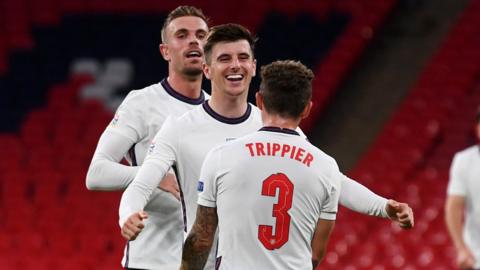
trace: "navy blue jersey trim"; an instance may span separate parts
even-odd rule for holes
[[[177,170],[176,166],[172,166],[173,171],[174,170],[179,188],[182,207],[183,216],[184,226],[184,231],[187,232],[187,218],[186,209],[186,205],[182,188],[179,177],[177,176],[179,175]]]
[[[270,126],[264,126],[266,127],[262,127],[259,131],[264,131],[275,132],[288,134],[300,136],[300,134],[296,131],[291,129],[285,128],[276,127]]]
[[[173,97],[179,100],[189,104],[196,105],[202,104],[205,100],[205,96],[203,91],[200,92],[200,96],[198,98],[194,99],[188,97],[183,95],[175,90],[168,82],[166,78],[161,81],[161,84],[168,94],[169,94]]]
[[[216,258],[215,269],[216,270],[220,269],[221,262],[222,260],[222,256]]]
[[[131,241],[127,241],[126,248],[126,255],[125,264],[125,268],[127,268],[128,270],[129,258],[130,247],[129,242]]]
[[[132,164],[130,165],[134,166],[138,166],[138,164],[136,158],[135,148],[136,144],[133,144],[129,150],[128,153],[130,157]]]
[[[209,106],[208,101],[207,101],[202,104],[202,105],[204,109],[210,116],[223,123],[230,124],[239,124],[245,121],[250,117],[251,111],[252,109],[250,104],[248,104],[246,112],[241,116],[237,118],[228,118],[221,115],[217,113]]]
[[[133,166],[138,166],[136,158],[135,149],[135,145],[137,144],[133,144],[131,148],[129,149],[128,153],[131,159],[132,165]],[[125,263],[125,268],[127,268],[128,270],[130,248],[129,241],[127,241],[126,248],[126,253],[125,258],[126,256]]]

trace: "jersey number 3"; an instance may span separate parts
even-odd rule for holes
[[[275,227],[275,234],[273,234],[273,226],[265,225],[259,225],[258,230],[258,238],[263,245],[269,250],[277,249],[283,246],[289,239],[289,231],[291,218],[287,211],[292,207],[292,202],[294,186],[288,177],[283,172],[271,175],[263,181],[261,194],[264,196],[268,196],[275,197],[278,189],[278,203],[274,204],[272,216],[276,218]]]

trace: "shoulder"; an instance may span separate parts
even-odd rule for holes
[[[178,117],[175,119],[180,123],[178,124],[182,124],[186,126],[191,125],[204,121],[205,119],[204,114],[205,116],[204,108],[203,110],[202,106],[198,106],[194,108],[190,110],[189,110]]]
[[[200,106],[187,111],[181,115],[169,115],[166,119],[162,126],[161,130],[169,129],[173,129],[178,131],[191,130],[192,132],[196,130],[200,124],[202,126],[202,120]]]
[[[130,91],[125,98],[120,107],[131,106],[135,106],[137,110],[144,108],[150,104],[154,104],[153,100],[158,99],[160,93],[165,91],[159,91],[162,85],[158,84],[153,84],[144,88],[140,89],[135,89]]]
[[[474,145],[467,148],[456,153],[454,157],[454,160],[458,162],[459,161],[465,161],[469,160],[474,157],[480,153],[480,149],[478,145]]]
[[[305,138],[301,138],[306,141],[305,142],[307,145],[309,151],[319,160],[321,164],[325,164],[327,166],[332,167],[337,170],[339,169],[336,160],[331,156],[326,153],[311,143]]]
[[[245,135],[239,138],[238,138],[218,144],[210,150],[210,153],[218,157],[229,157],[234,156],[238,157],[236,154],[247,146],[244,146],[250,142],[255,141],[256,136],[256,132],[251,134]],[[234,161],[237,162],[238,160]],[[223,160],[223,158],[220,159]]]

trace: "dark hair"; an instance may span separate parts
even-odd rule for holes
[[[161,30],[161,36],[162,42],[166,42],[166,32],[165,34],[166,29],[171,22],[175,19],[180,17],[191,16],[198,17],[202,19],[208,25],[210,20],[206,17],[201,9],[191,6],[178,6],[178,7],[171,11],[166,18]]]
[[[238,24],[229,23],[212,27],[208,34],[206,43],[204,46],[205,59],[207,64],[210,64],[212,50],[215,44],[222,42],[233,42],[241,40],[245,40],[249,43],[253,57],[254,50],[256,39],[250,32],[248,29]]]
[[[280,115],[281,117],[298,119],[310,100],[312,95],[312,80],[314,76],[313,72],[299,61],[287,60],[282,61],[277,61],[261,67],[261,78],[260,93],[263,97],[264,106],[267,112]]]

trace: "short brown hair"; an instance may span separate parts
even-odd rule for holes
[[[314,76],[313,72],[299,61],[287,60],[282,61],[277,61],[261,67],[261,76],[260,93],[263,97],[264,106],[267,112],[280,115],[281,117],[298,119],[310,100],[312,95],[312,81]]]
[[[207,64],[210,64],[212,50],[215,44],[222,42],[233,42],[241,40],[245,40],[249,43],[253,57],[256,39],[251,33],[248,29],[241,25],[237,24],[230,23],[216,26],[211,29],[207,37],[207,40],[204,49],[205,57]]]
[[[206,17],[201,9],[191,6],[178,6],[178,7],[171,11],[166,18],[161,30],[161,36],[162,42],[166,42],[166,29],[171,22],[175,19],[181,17],[191,16],[198,17],[205,21],[208,27],[209,21],[208,17]]]

